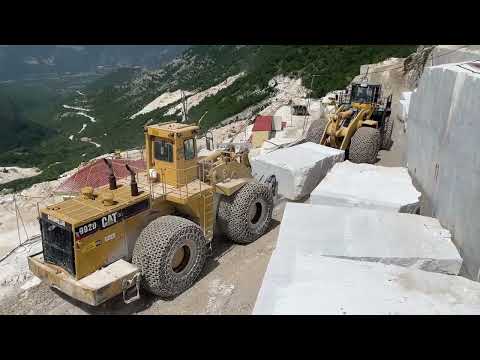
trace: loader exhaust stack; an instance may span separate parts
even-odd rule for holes
[[[131,189],[131,195],[134,196],[138,196],[139,194],[138,187],[135,176],[135,173],[128,164],[125,165],[131,176],[131,181],[130,185]]]
[[[105,158],[104,157],[104,162],[105,162],[109,169],[109,188],[110,190],[114,190],[117,189],[116,179],[114,174],[111,161],[109,161]]]

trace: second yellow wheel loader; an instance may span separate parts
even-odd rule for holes
[[[306,140],[347,151],[345,156],[351,161],[357,163],[374,163],[377,159],[378,152],[382,149],[388,149],[391,145],[391,138],[393,127],[393,118],[390,117],[391,112],[392,94],[382,101],[381,96],[381,85],[363,84],[352,84],[351,91],[347,96],[338,98],[336,104],[336,111],[325,119],[316,120],[310,127],[306,136]]]

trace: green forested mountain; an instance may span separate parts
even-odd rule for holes
[[[19,180],[3,186],[21,188],[35,182],[56,178],[60,173],[76,166],[82,161],[118,149],[126,149],[142,145],[144,141],[142,127],[148,121],[158,122],[180,118],[164,114],[173,104],[133,118],[129,118],[164,92],[177,90],[196,91],[204,90],[223,81],[228,77],[244,71],[245,75],[236,80],[232,85],[205,99],[189,111],[189,119],[196,120],[208,110],[207,114],[202,121],[202,128],[209,128],[270,96],[275,90],[267,84],[273,77],[280,74],[302,78],[304,86],[310,88],[313,74],[317,75],[311,90],[314,97],[319,97],[332,90],[343,88],[357,75],[362,64],[378,62],[390,57],[405,57],[415,50],[415,46],[305,46],[235,45],[217,46],[190,46],[179,58],[155,70],[123,67],[100,78],[93,79],[80,88],[65,90],[69,83],[50,85],[50,90],[39,90],[39,86],[23,92],[24,101],[13,102],[19,106],[8,105],[0,113],[0,120],[7,119],[11,129],[25,129],[25,141],[10,141],[8,133],[0,134],[0,144],[4,150],[0,157],[0,165],[38,166],[45,172],[35,178]],[[0,89],[0,104],[7,103],[12,99],[10,85]],[[102,146],[98,148],[87,142],[79,141],[83,136]],[[64,104],[90,110],[84,111],[63,108]],[[94,118],[94,123],[85,114]],[[39,101],[44,105],[36,106]],[[74,139],[68,140],[72,134]]]
[[[152,69],[160,66],[182,52],[188,46],[182,45],[1,45],[0,50],[0,80],[16,80],[28,77],[36,77],[57,74],[89,72],[95,71],[98,67],[139,66]]]

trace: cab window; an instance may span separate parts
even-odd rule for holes
[[[372,102],[373,100],[373,88],[371,87],[365,87],[357,86],[353,89],[352,94],[352,101],[354,102],[365,103]]]
[[[195,158],[195,140],[192,138],[184,141],[184,152],[185,160],[191,160]]]
[[[167,142],[164,140],[158,140],[154,141],[154,156],[156,160],[171,162],[173,162],[173,147],[172,143]]]

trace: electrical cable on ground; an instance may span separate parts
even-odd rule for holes
[[[27,245],[33,245],[40,241],[41,241],[41,239],[40,235],[37,235],[33,237],[29,239],[28,239],[24,242],[22,244],[18,245],[1,258],[0,259],[0,263],[1,263],[14,253],[18,249]]]

